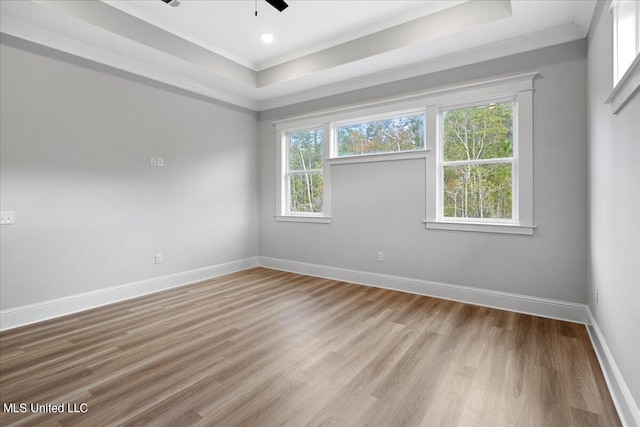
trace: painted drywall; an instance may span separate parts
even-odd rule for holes
[[[259,115],[260,173],[260,256],[289,260],[432,281],[586,304],[587,226],[586,43],[582,40],[474,65],[263,112]],[[538,70],[540,74],[535,80],[534,111],[534,218],[537,228],[533,236],[518,236],[425,229],[425,161],[413,160],[332,166],[332,224],[319,224],[276,222],[276,162],[273,120],[333,107],[352,104],[480,79]],[[384,262],[376,262],[377,251],[384,251]]]
[[[640,366],[638,362],[640,353],[640,311],[637,306],[640,300],[640,185],[640,93],[636,93],[627,106],[615,116],[610,105],[605,103],[613,88],[613,52],[612,19],[607,3],[597,9],[589,39],[588,59],[589,125],[589,229],[590,233],[589,258],[589,307],[594,316],[618,368],[635,402],[636,410],[640,401]],[[595,294],[596,287],[598,291],[597,301]]]
[[[258,252],[256,113],[232,107],[42,47],[2,35],[1,56],[1,149],[0,204],[3,211],[16,211],[16,224],[1,226],[0,308],[7,309],[257,256]],[[160,156],[164,158],[164,167],[151,167],[150,158]],[[155,253],[163,253],[163,264],[154,264]]]

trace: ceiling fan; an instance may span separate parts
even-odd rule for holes
[[[284,11],[288,6],[288,5],[285,1],[281,0],[266,0],[267,2],[268,3],[275,8],[280,12]]]
[[[280,12],[284,11],[288,6],[288,4],[283,0],[264,0]],[[164,2],[174,7],[176,7],[180,5],[180,1],[178,0],[161,0]]]

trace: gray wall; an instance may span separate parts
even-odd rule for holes
[[[607,4],[598,9],[589,40],[588,82],[589,98],[589,209],[590,213],[589,280],[589,306],[602,332],[619,369],[637,405],[640,400],[640,331],[640,204],[640,96],[639,92],[618,115],[613,115],[611,105],[604,103],[611,93],[613,85],[612,58],[612,20]],[[596,286],[598,290],[598,300],[594,299]]]
[[[1,227],[1,309],[5,309],[256,256],[258,251],[256,114],[201,98],[3,35],[1,50],[1,210],[16,210],[17,224]],[[151,156],[164,156],[165,167],[150,167]],[[154,253],[164,254],[164,264],[154,265]]]
[[[587,183],[586,41],[583,40],[372,88],[264,112],[259,115],[260,175],[260,255],[269,257],[447,283],[581,303],[586,303],[587,241]],[[276,176],[275,141],[272,120],[302,113],[478,79],[538,70],[540,75],[535,82],[534,109],[534,217],[537,228],[533,236],[520,236],[434,230],[426,230],[421,222],[425,219],[425,162],[418,160],[332,166],[332,224],[287,223],[274,221]],[[382,263],[376,261],[376,253],[383,250],[386,258]]]

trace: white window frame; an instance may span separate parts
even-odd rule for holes
[[[445,97],[427,111],[431,118],[427,123],[437,123],[429,139],[435,142],[435,155],[429,157],[427,168],[435,173],[427,173],[427,188],[426,229],[532,235],[535,228],[533,221],[533,79],[537,73],[529,73],[508,79],[478,84],[475,88],[458,92]],[[443,112],[452,109],[481,105],[493,102],[503,102],[509,100],[514,102],[514,140],[512,188],[512,201],[513,219],[487,219],[443,217],[443,211],[442,179],[443,157]]]
[[[636,0],[612,0],[610,12],[612,16],[613,24],[613,90],[606,102],[611,104],[613,108],[613,113],[616,114],[629,102],[634,95],[639,92],[640,84],[640,1]],[[618,36],[619,17],[618,12],[619,7],[622,2],[629,4],[631,3],[635,5],[635,27],[636,31],[635,44],[635,58],[629,66],[625,69],[621,69],[619,62],[619,58],[620,42]]]
[[[276,191],[276,221],[316,222],[331,223],[331,167],[355,163],[425,159],[426,203],[424,225],[428,229],[532,235],[535,228],[533,218],[533,84],[537,72],[522,74],[445,88],[377,102],[284,119],[274,122],[276,129],[277,180]],[[438,141],[441,128],[439,124],[441,113],[447,107],[466,105],[478,105],[490,100],[514,100],[514,174],[512,181],[514,198],[513,208],[515,217],[507,222],[503,220],[446,218],[437,215],[443,200],[438,201],[439,187],[438,159],[442,156]],[[319,214],[287,213],[285,148],[287,132],[291,132],[323,128],[323,212]],[[336,157],[337,148],[336,129],[339,125],[364,122],[376,118],[386,118],[421,112],[425,113],[425,148],[421,150]]]
[[[330,170],[325,160],[329,157],[330,145],[328,141],[330,136],[330,130],[328,124],[317,124],[315,125],[305,125],[284,129],[277,129],[276,133],[277,144],[277,153],[279,168],[277,190],[277,196],[278,210],[275,220],[280,221],[322,223],[331,223]],[[321,130],[323,134],[323,162],[322,173],[323,181],[322,212],[296,212],[290,210],[290,203],[289,180],[290,172],[289,168],[290,148],[289,138],[291,134],[313,130]]]
[[[438,192],[437,196],[437,222],[454,222],[474,224],[494,224],[519,225],[519,207],[517,202],[519,199],[519,188],[517,184],[518,178],[518,143],[519,137],[517,123],[518,106],[516,97],[512,96],[507,97],[491,98],[458,104],[444,106],[438,107],[438,118],[437,183]],[[448,111],[465,108],[477,107],[493,103],[504,103],[509,102],[513,103],[513,152],[511,157],[495,159],[487,159],[464,161],[444,161],[444,114]],[[512,218],[507,219],[491,218],[474,218],[448,217],[444,216],[444,168],[448,166],[463,165],[498,164],[501,163],[508,163],[512,165],[512,210],[511,214]]]
[[[369,156],[377,156],[394,155],[410,153],[421,153],[426,151],[426,120],[424,108],[396,111],[388,113],[379,114],[367,116],[361,116],[354,119],[335,121],[331,122],[331,131],[332,131],[330,159],[352,159],[363,157],[368,161],[374,160]],[[395,151],[376,153],[369,153],[345,155],[341,156],[339,154],[338,127],[349,125],[366,123],[370,122],[415,116],[422,115],[424,118],[423,140],[425,145],[420,149],[415,150]]]

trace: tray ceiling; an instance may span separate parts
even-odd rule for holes
[[[118,0],[22,0],[0,2],[2,32],[207,96],[255,110],[262,110],[466,64],[586,37],[596,1],[551,0],[373,1],[288,0],[289,7],[281,14],[261,0],[257,1],[258,17],[254,16],[255,1],[241,0],[222,1],[182,0],[180,6],[172,7],[159,0],[126,1]],[[272,32],[276,41],[267,45],[259,41],[259,33]]]

